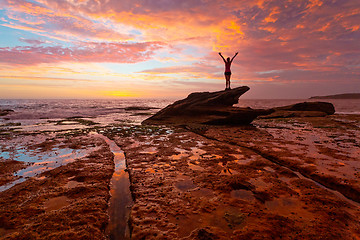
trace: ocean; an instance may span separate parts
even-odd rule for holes
[[[33,99],[29,100],[23,99],[19,100],[7,99],[0,99],[0,109],[10,109],[15,111],[7,115],[0,118],[0,124],[3,125],[10,122],[19,124],[22,128],[26,128],[35,130],[56,130],[73,127],[71,122],[57,126],[53,126],[49,129],[49,122],[72,118],[85,118],[104,126],[115,123],[141,124],[142,121],[166,106],[174,102],[174,99],[80,99],[65,99],[59,100]],[[239,103],[235,105],[239,107],[266,108],[283,106],[306,101],[320,101],[322,100],[296,99],[243,99],[239,98]],[[360,114],[360,99],[327,99],[323,101],[334,103],[336,114]]]
[[[2,99],[0,102],[0,109],[10,109],[14,111],[7,115],[0,118],[0,126],[10,126],[10,123],[14,125],[13,128],[20,128],[24,131],[54,131],[87,127],[77,122],[71,121],[72,118],[79,118],[98,123],[97,126],[105,126],[116,123],[129,124],[137,125],[147,118],[172,102],[171,100],[157,99],[132,99],[128,100],[124,99],[63,99],[59,100],[33,99],[29,100],[25,99],[18,100]],[[56,121],[62,121],[61,124],[56,124]],[[66,122],[62,120],[68,120]]]

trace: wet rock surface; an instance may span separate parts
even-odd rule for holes
[[[174,103],[161,110],[153,116],[145,120],[142,124],[175,124],[198,123],[202,123],[216,125],[242,125],[251,123],[257,116],[272,112],[265,110],[258,109],[231,107],[238,102],[239,97],[249,90],[249,87],[244,86],[229,90],[214,92],[208,92],[192,93],[185,99],[177,101]]]
[[[331,239],[355,239],[360,236],[358,191],[359,183],[359,133],[360,116],[341,116],[333,115],[325,118],[261,119],[254,121],[254,126],[232,127],[196,125],[187,126],[187,129],[174,128],[170,129],[144,126],[131,130],[120,129],[107,134],[121,146],[125,153],[130,176],[134,203],[131,214],[132,239]]]
[[[0,162],[0,186],[1,186],[13,181],[17,178],[13,173],[18,171],[26,167],[26,164],[22,162],[13,160],[6,160]]]
[[[304,175],[323,185],[340,192],[352,200],[360,203],[359,171],[360,167],[359,134],[359,119],[358,115],[348,116],[346,121],[343,117],[335,115],[324,118],[295,118],[287,120],[260,120],[256,123],[258,128],[250,128],[245,130],[233,128],[221,128],[209,130],[204,134],[208,137],[213,138],[236,145],[246,147],[267,158],[277,164],[287,167]]]
[[[109,197],[109,183],[114,167],[112,154],[104,141],[90,136],[67,137],[63,135],[34,134],[26,136],[14,134],[10,137],[1,139],[2,154],[0,160],[0,180],[3,190],[0,194],[0,239],[105,239],[105,228],[108,222],[107,210]],[[8,188],[4,188],[9,182],[9,176],[23,180]],[[75,153],[85,150],[86,154],[80,156]],[[33,163],[27,162],[36,157]],[[52,162],[52,158],[56,158],[57,162]],[[64,149],[72,149],[64,153]],[[42,156],[44,162],[37,156]],[[4,160],[8,158],[17,160]],[[9,157],[4,153],[10,153]],[[47,155],[50,151],[52,155]],[[61,153],[65,155],[59,157]]]
[[[97,132],[115,141],[125,154],[127,171],[130,177],[130,188],[134,201],[130,215],[130,227],[132,239],[344,239],[356,239],[360,237],[359,179],[360,160],[360,115],[334,115],[320,117],[304,117],[255,119],[252,126],[218,126],[198,124],[190,124],[180,127],[150,126],[114,124],[105,127],[89,126],[76,130],[60,132],[14,132],[0,136],[0,186],[5,188],[0,194],[0,239],[107,239],[106,228],[109,223],[108,209],[110,182],[114,169],[114,157],[108,144],[101,138],[88,132]],[[3,187],[16,182],[8,188]]]

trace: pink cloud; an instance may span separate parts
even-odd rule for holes
[[[84,43],[75,47],[71,47],[67,48],[58,46],[38,46],[12,47],[0,48],[0,62],[15,64],[24,64],[29,65],[44,63],[52,63],[69,61],[70,62],[74,61],[79,62],[105,62],[128,63],[133,63],[143,61],[150,59],[154,51],[163,47],[163,44],[158,42],[146,42],[142,43]]]
[[[96,40],[98,39],[111,41],[116,40],[127,40],[132,38],[132,35],[127,33],[121,33],[104,24],[85,17],[78,13],[68,11],[70,9],[57,9],[55,4],[49,5],[31,2],[24,0],[4,0],[3,7],[6,9],[8,18],[11,20],[11,24],[6,24],[7,27],[11,27],[19,29],[26,28],[34,32],[47,32],[47,35],[51,37],[52,35],[57,38],[62,37],[65,39],[78,39],[83,40],[86,38]]]

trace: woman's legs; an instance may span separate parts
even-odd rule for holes
[[[230,79],[231,75],[225,75],[226,81],[226,89],[230,89]]]

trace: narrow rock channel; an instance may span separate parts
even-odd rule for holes
[[[98,135],[104,139],[109,146],[111,151],[114,155],[114,161],[115,167],[113,175],[110,184],[110,189],[111,197],[109,203],[109,208],[108,213],[110,217],[109,224],[107,228],[107,234],[110,240],[125,240],[130,239],[129,219],[131,208],[133,204],[130,188],[130,184],[129,175],[126,169],[126,162],[124,153],[116,143],[103,135]]]

